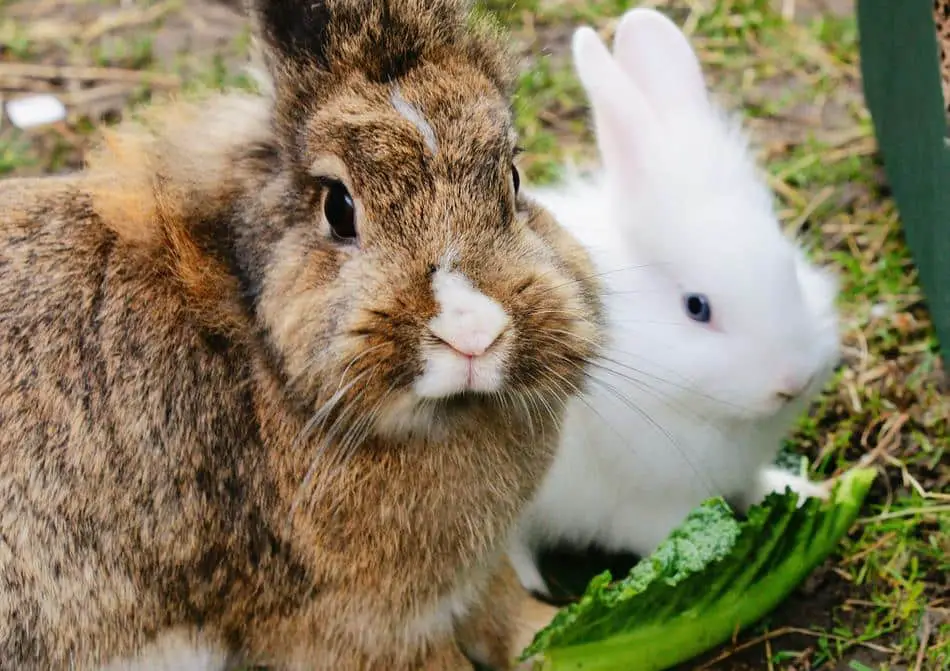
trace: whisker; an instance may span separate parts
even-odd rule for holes
[[[635,373],[652,379],[658,382],[668,385],[697,397],[710,401],[722,406],[745,412],[747,409],[742,406],[697,390],[692,387],[693,381],[680,375],[684,382],[678,383],[674,381],[635,367],[629,365],[612,358],[601,355],[600,359]],[[628,356],[636,356],[634,355],[628,354]]]
[[[627,381],[635,386],[640,390],[663,404],[667,407],[679,413],[696,419],[716,433],[723,437],[721,429],[707,417],[686,404],[676,401],[673,396],[642,381],[619,373],[607,367],[593,363],[594,368],[605,371]]]
[[[520,401],[523,407],[525,416],[528,421],[528,426],[532,440],[533,440],[536,434],[534,423],[533,415],[529,407],[525,396],[520,394],[515,397]]]
[[[318,352],[308,359],[308,360],[300,371],[299,371],[288,380],[287,386],[292,388],[300,379],[311,370],[313,365],[318,361],[322,352]],[[354,363],[365,356],[386,345],[386,343],[381,343],[357,353],[350,361],[341,373],[339,387],[343,382],[347,373]]]
[[[618,349],[614,347],[605,347],[590,338],[582,336],[580,334],[556,328],[547,328],[536,336],[542,338],[551,334],[562,335],[572,339],[581,341],[598,351],[600,358],[644,376],[650,377],[659,382],[673,386],[683,391],[727,407],[733,408],[741,411],[747,411],[744,407],[714,396],[699,391],[692,387],[693,381],[666,367],[662,367],[665,371],[673,374],[683,380],[683,384],[678,384],[671,379],[662,377],[641,369],[636,368],[612,358],[608,357],[608,351],[612,351],[631,357],[646,361],[655,366],[653,362],[640,355]],[[642,324],[682,326],[687,325],[670,322],[665,322],[625,320],[625,323],[638,323]],[[570,343],[564,340],[549,337],[550,342],[569,348]],[[548,312],[557,312],[555,309]]]
[[[342,449],[340,451],[341,458],[338,462],[338,467],[343,467],[356,451],[364,442],[375,424],[384,405],[389,399],[392,392],[398,384],[394,382],[377,400],[365,415],[355,423],[348,434],[344,436],[341,442]]]
[[[715,493],[715,483],[708,480],[695,465],[685,447],[664,427],[643,408],[635,404],[613,385],[592,373],[587,373],[587,379],[597,384],[643,418],[652,426],[658,430],[677,451],[707,489],[712,486],[711,492]],[[722,435],[719,427],[710,422],[708,418],[698,413],[694,409],[680,403],[676,403],[671,396],[641,380],[613,369],[595,361],[589,361],[587,365],[596,370],[602,370],[627,381],[665,405],[682,414],[694,417],[718,434]],[[547,354],[565,361],[565,357],[556,353]],[[624,436],[614,425],[610,428],[619,436]],[[548,336],[549,341],[562,344],[559,339]],[[548,370],[547,374],[556,374],[563,379],[557,372]],[[585,404],[590,407],[586,399],[580,395]],[[575,386],[567,384],[568,389]]]
[[[614,269],[599,272],[572,279],[557,285],[544,289],[541,293],[552,291],[574,284],[579,284],[589,280],[604,277],[615,273],[650,268],[660,265],[668,265],[664,262],[659,263],[654,263],[626,266]]]
[[[343,387],[337,390],[325,404],[318,409],[293,440],[292,451],[296,452],[302,441],[307,439],[319,426],[320,430],[332,411],[349,390],[362,379],[376,371],[376,366],[359,374]],[[315,474],[320,456],[328,443],[325,439],[319,448],[297,490],[292,501],[287,524],[289,534],[292,529],[292,523],[302,496],[309,486]],[[331,426],[331,429],[339,425],[343,417],[355,403],[349,403],[343,410]]]
[[[371,372],[371,370],[363,372],[351,381],[344,387],[338,389],[314,414],[294,440],[293,449],[299,448],[299,443],[307,438],[318,424],[325,420],[329,413],[333,408],[348,391],[365,376]]]
[[[709,497],[716,494],[715,482],[711,481],[695,464],[690,457],[687,451],[671,433],[651,416],[648,412],[629,400],[612,385],[597,378],[591,378],[593,382],[612,395],[631,410],[641,417],[662,434],[677,451],[705,488]]]
[[[381,343],[366,349],[354,356],[343,370],[340,377],[340,386],[351,367],[361,359],[374,351],[386,346],[387,343]]]
[[[677,374],[684,382],[679,383],[614,359],[605,353],[599,353],[596,359],[608,362],[639,375],[653,379],[657,382],[671,386],[679,390],[715,403],[725,407],[745,412],[747,409],[742,406],[697,390],[692,386],[694,381]],[[540,339],[570,349],[570,343],[562,339],[550,336],[550,334],[561,334],[579,340],[599,349],[598,345],[593,340],[559,329],[545,329],[545,331],[534,336]],[[649,361],[644,357],[627,352],[621,351],[611,347],[610,349],[620,354]],[[618,375],[622,376],[620,372],[614,371]],[[675,374],[675,371],[668,371]]]
[[[614,320],[615,323],[624,324],[649,325],[654,326],[671,326],[681,328],[692,328],[691,324],[669,321],[646,320],[642,319],[627,319],[625,320]]]
[[[537,317],[549,315],[561,315],[567,320],[572,322],[581,320],[584,317],[578,312],[569,310],[554,308],[549,308],[551,309],[534,310],[530,312],[530,317]]]
[[[355,452],[364,441],[376,417],[376,413],[368,412],[353,422],[337,443],[326,470],[328,476],[338,472],[348,463],[351,450]],[[327,490],[319,485],[314,495],[314,500],[320,500]],[[380,403],[378,401],[375,407],[379,407]],[[327,483],[331,478],[327,477]]]
[[[545,439],[545,427],[543,419],[542,410],[535,392],[525,395],[526,400],[529,401],[532,411],[531,415],[533,422],[535,419],[540,427],[540,432],[534,430],[533,435],[538,436],[538,439],[544,441]]]

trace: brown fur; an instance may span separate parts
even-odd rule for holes
[[[598,292],[585,252],[543,212],[513,194],[509,175],[512,155],[506,60],[495,38],[452,0],[383,0],[370,5],[353,0],[262,2],[254,7],[274,85],[274,100],[233,95],[165,106],[109,135],[84,172],[72,177],[0,181],[0,495],[0,671],[86,670],[133,657],[177,631],[227,657],[281,669],[455,669],[466,663],[459,649],[503,669],[526,637],[519,624],[525,598],[503,556],[507,532],[551,462],[565,399],[579,387],[600,335]],[[421,371],[420,346],[436,307],[428,283],[429,271],[450,244],[458,251],[458,267],[511,314],[510,363],[502,393],[424,403],[409,388]],[[332,241],[322,214],[323,181],[313,170],[336,170],[359,205],[359,247]],[[440,140],[437,154],[388,102],[393,83],[426,115]]]

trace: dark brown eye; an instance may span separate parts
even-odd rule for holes
[[[519,191],[520,187],[520,175],[518,170],[516,166],[512,164],[511,168],[512,172],[512,177],[515,194],[517,195]]]
[[[356,238],[355,210],[352,198],[344,185],[338,181],[329,182],[324,201],[324,214],[333,234],[340,239],[349,240]]]

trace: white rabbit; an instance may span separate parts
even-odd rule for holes
[[[780,228],[769,192],[738,125],[710,100],[698,60],[684,34],[663,13],[636,8],[624,14],[616,31],[613,56],[592,28],[578,28],[573,37],[573,62],[591,106],[603,171],[589,181],[575,176],[554,188],[537,189],[534,194],[592,253],[606,287],[610,344],[595,370],[585,397],[570,404],[557,460],[519,526],[510,553],[525,587],[547,594],[533,554],[541,547],[559,541],[582,548],[593,542],[607,550],[649,554],[703,499],[720,494],[742,509],[787,486],[805,496],[827,496],[826,487],[773,467],[782,440],[827,381],[840,359],[835,276],[813,265]]]

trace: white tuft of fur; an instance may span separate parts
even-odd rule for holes
[[[485,570],[475,571],[472,578],[449,593],[441,597],[433,604],[426,604],[425,610],[409,622],[404,633],[404,640],[409,645],[418,645],[424,641],[437,639],[450,634],[458,621],[465,618],[483,595],[489,581],[489,573]]]
[[[393,88],[390,99],[393,106],[400,115],[415,127],[422,137],[428,149],[434,154],[438,154],[438,141],[434,130],[431,125],[420,110],[414,105],[405,100],[397,83]]]
[[[237,660],[233,659],[223,647],[211,644],[196,633],[179,629],[174,629],[161,634],[158,638],[142,648],[137,654],[121,659],[114,660],[103,667],[99,671],[231,671],[237,668]]]
[[[791,426],[826,383],[840,358],[835,277],[814,265],[780,229],[769,192],[738,121],[711,102],[690,45],[673,23],[654,10],[634,9],[620,21],[612,55],[593,30],[579,28],[574,37],[574,63],[591,104],[602,169],[591,177],[574,177],[554,188],[536,190],[534,196],[589,249],[606,287],[608,344],[584,399],[570,401],[557,457],[542,487],[521,518],[509,553],[526,588],[546,592],[533,555],[539,547],[562,540],[580,547],[595,543],[609,550],[648,554],[704,499],[718,494],[747,507],[775,488],[790,487],[806,496],[822,495],[823,487],[771,466]],[[712,309],[708,324],[691,320],[684,309],[684,297],[693,292],[707,297]],[[805,391],[791,403],[779,397],[783,389],[808,382]]]
[[[256,35],[251,38],[249,59],[244,68],[245,72],[255,84],[260,94],[269,100],[273,101],[276,97],[276,90],[274,82],[266,63],[263,48],[259,38]]]

